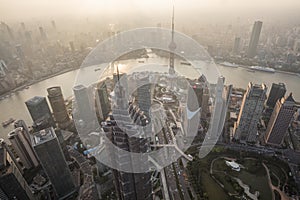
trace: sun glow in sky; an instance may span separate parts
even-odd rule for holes
[[[0,20],[11,20],[15,19],[19,20],[26,19],[31,19],[44,17],[77,16],[88,16],[105,14],[114,15],[126,15],[140,13],[150,15],[161,15],[165,13],[169,14],[172,6],[173,0],[0,0]],[[262,15],[270,13],[279,14],[290,14],[300,10],[300,0],[174,0],[177,13],[188,14],[211,14],[216,15],[219,13],[243,13],[253,13]]]

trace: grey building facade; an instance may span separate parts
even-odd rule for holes
[[[260,35],[262,28],[262,24],[264,24],[260,21],[255,21],[252,31],[250,40],[247,52],[247,56],[250,58],[252,58],[256,56],[256,52],[259,41]]]
[[[269,108],[274,108],[278,100],[282,100],[280,99],[283,98],[286,92],[286,88],[284,83],[277,83],[279,84],[273,83],[268,97],[267,103],[266,103]]]
[[[285,134],[286,136],[287,131],[292,119],[295,112],[294,105],[295,105],[295,101],[292,96],[292,94],[290,94],[287,98],[283,98],[280,100],[278,100],[271,117],[269,122],[268,125],[265,136],[265,142],[270,145],[276,146],[280,146],[282,144]]]
[[[264,107],[264,103],[266,99],[266,96],[267,88],[265,84],[260,85],[254,84],[250,82],[247,89],[246,93],[244,95],[238,119],[234,126],[234,138],[241,141],[246,142],[256,142],[258,137],[257,126],[261,116]]]
[[[64,156],[63,151],[60,145],[54,130],[51,126],[50,128],[45,129],[38,132],[34,133],[33,138],[33,146],[36,153],[44,170],[51,182],[58,199],[64,199],[73,194],[76,190],[74,181]]]

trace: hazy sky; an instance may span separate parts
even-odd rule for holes
[[[166,14],[169,15],[172,3],[172,0],[0,0],[0,21],[24,21],[32,19],[70,17],[79,16],[77,17],[101,16],[101,14],[118,16],[131,15],[137,15],[157,16]],[[300,0],[175,0],[176,10],[179,15],[187,15],[212,16],[221,18],[225,16],[229,16],[242,17],[246,15],[258,17],[283,16],[292,17],[299,16],[300,4]]]

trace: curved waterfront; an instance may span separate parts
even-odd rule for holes
[[[22,90],[17,92],[6,98],[0,101],[0,122],[7,120],[11,117],[17,119],[24,119],[27,124],[31,126],[31,119],[24,102],[34,96],[47,96],[46,88],[54,86],[62,86],[63,94],[65,98],[72,96],[72,90],[73,86],[78,70],[74,70],[45,80],[32,85],[27,89]],[[245,88],[247,87],[248,82],[252,81],[255,83],[260,83],[264,82],[268,87],[268,92],[273,82],[277,83],[281,82],[285,83],[287,88],[288,92],[293,92],[295,100],[300,102],[300,91],[298,87],[300,86],[300,77],[296,75],[291,74],[279,73],[270,73],[257,71],[253,72],[247,71],[247,68],[234,68],[230,67],[218,66],[221,73],[225,78],[226,84],[232,84],[236,87]],[[14,127],[10,125],[6,128],[0,127],[0,137],[6,139],[9,132]]]

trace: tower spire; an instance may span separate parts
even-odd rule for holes
[[[171,42],[169,46],[170,53],[169,68],[169,72],[170,74],[174,74],[175,73],[174,64],[174,52],[176,48],[176,44],[174,40],[175,28],[175,19],[174,15],[175,11],[174,0],[173,2],[172,19],[172,29]]]
[[[118,64],[117,66],[117,73],[118,83],[120,80],[120,78]]]
[[[174,7],[174,2],[173,0],[173,5],[172,18],[172,42],[174,42],[174,30],[175,26],[174,23],[175,25],[174,20],[174,12],[175,8]]]

